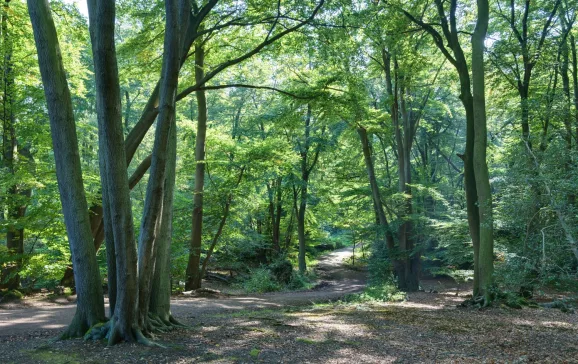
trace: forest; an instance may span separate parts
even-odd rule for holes
[[[578,359],[578,318],[574,312],[578,299],[578,0],[3,0],[0,9],[0,361],[8,363],[307,362],[318,363],[383,362],[572,362]]]

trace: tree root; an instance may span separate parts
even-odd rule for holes
[[[107,340],[110,347],[122,341],[135,342],[150,347],[157,347],[164,348],[164,346],[153,341],[156,334],[166,333],[178,328],[191,328],[177,321],[171,314],[168,319],[164,319],[158,315],[149,312],[145,327],[140,329],[133,328],[128,338],[123,336],[119,327],[112,319],[106,322],[99,323],[89,328],[84,335],[84,340]],[[68,334],[67,330],[61,337]],[[77,335],[77,337],[82,335]],[[69,336],[64,337],[68,338]]]
[[[127,335],[130,337],[124,337],[121,335],[121,331],[118,325],[115,324],[113,320],[110,320],[110,327],[108,337],[108,346],[112,346],[124,340],[130,342],[135,342],[145,346],[150,347],[166,348],[166,347],[147,338],[141,329],[137,328],[132,328],[130,333]]]
[[[470,298],[464,301],[457,306],[460,307],[467,307],[465,308],[471,307],[480,309],[485,308],[491,306],[493,301],[494,301],[491,293],[487,292],[486,294],[479,296]]]
[[[108,338],[108,336],[110,329],[111,325],[111,321],[107,321],[109,322],[105,322],[94,325],[89,329],[88,329],[83,337],[85,341],[90,340],[95,340],[93,341],[102,340]]]
[[[568,313],[575,313],[574,307],[570,304],[566,302],[563,300],[558,300],[551,302],[547,303],[543,303],[537,304],[541,307],[545,308],[560,309],[561,312]]]
[[[56,340],[65,340],[73,338],[84,337],[86,333],[90,331],[96,327],[100,328],[107,323],[104,317],[103,321],[97,322],[90,327],[90,323],[88,323],[80,317],[77,312],[74,317],[72,321],[65,331],[56,338]]]

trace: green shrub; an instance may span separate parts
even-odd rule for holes
[[[250,270],[249,278],[242,283],[243,288],[248,292],[256,293],[260,293],[276,291],[280,290],[282,288],[279,284],[274,278],[269,270],[263,267]]]
[[[308,289],[312,287],[312,282],[311,284],[312,279],[308,275],[300,273],[301,272],[295,271],[294,271],[292,275],[291,279],[288,285],[287,286],[288,289],[293,290],[297,290]]]
[[[3,300],[7,301],[12,300],[19,300],[23,298],[23,294],[20,291],[16,290],[6,290],[0,292],[0,296],[1,296]]]
[[[275,278],[278,283],[286,285],[289,284],[292,279],[293,273],[293,267],[290,261],[286,259],[278,259],[268,266],[271,273]]]
[[[348,295],[345,300],[348,302],[356,303],[377,302],[394,302],[406,300],[406,294],[397,288],[395,283],[392,279],[387,282],[380,284],[374,284],[367,286],[363,293]]]

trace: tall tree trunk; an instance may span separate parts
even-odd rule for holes
[[[301,273],[305,273],[307,268],[306,261],[306,242],[305,221],[305,217],[307,205],[307,194],[308,190],[307,185],[308,181],[304,179],[302,181],[303,184],[300,189],[299,201],[299,205],[297,211],[297,217],[298,239],[299,244],[298,261],[299,270]]]
[[[90,207],[89,212],[93,244],[97,253],[105,239],[102,202],[99,204],[95,203]],[[128,183],[130,191],[137,185],[148,170],[151,163],[152,155],[149,155],[139,164],[129,179]],[[60,281],[60,285],[67,287],[74,287],[74,274],[72,266],[68,266],[65,271],[63,277]],[[115,278],[114,272],[108,271],[109,301],[110,301],[114,298],[110,296],[112,282]],[[109,251],[114,251],[114,241],[110,239],[107,239],[107,243],[112,244],[112,246],[106,246]],[[115,262],[111,264],[115,267]],[[112,304],[109,308],[113,309]],[[115,289],[111,290],[115,292]]]
[[[574,122],[575,130],[575,135],[576,139],[575,144],[577,151],[578,149],[578,54],[576,44],[576,40],[573,34],[571,33],[569,34],[572,59],[572,78],[574,94],[574,99],[573,97],[574,105],[574,114],[575,118]]]
[[[120,91],[114,35],[115,31],[115,0],[88,0],[90,30],[96,85],[96,105],[99,128],[99,154],[103,202],[104,229],[107,245],[107,257],[110,301],[111,309],[111,333],[109,337],[109,344],[115,344],[118,340],[138,341],[140,334],[136,320],[138,290],[137,283],[135,239],[128,180],[126,158],[124,148],[118,146],[124,145],[124,138]]]
[[[297,208],[297,221],[299,248],[298,259],[299,271],[304,274],[306,270],[306,241],[305,220],[308,195],[308,186],[310,175],[318,160],[321,146],[318,144],[310,162],[309,162],[311,143],[311,128],[312,114],[311,105],[308,103],[304,129],[304,140],[303,145],[300,145],[301,169],[301,184],[299,196],[299,204]]]
[[[170,129],[168,158],[166,169],[162,215],[161,216],[161,225],[157,241],[158,246],[157,250],[151,294],[149,312],[161,321],[162,324],[168,325],[177,323],[171,314],[170,309],[171,281],[170,262],[170,249],[172,242],[173,212],[173,202],[176,171],[176,152],[177,140],[176,125],[174,122]]]
[[[413,292],[419,290],[419,278],[420,256],[418,252],[415,252],[415,239],[413,235],[413,226],[411,218],[413,207],[411,185],[411,152],[414,130],[412,118],[406,109],[405,96],[405,91],[402,87],[401,102],[401,112],[403,125],[397,125],[396,130],[396,134],[404,134],[399,136],[398,145],[398,162],[399,184],[399,190],[404,196],[404,203],[403,210],[401,214],[402,222],[398,230],[399,246],[403,256],[404,276],[403,274],[404,281],[399,284],[404,291]]]
[[[161,74],[159,112],[156,129],[149,177],[138,245],[138,324],[146,333],[150,331],[149,312],[150,298],[157,246],[157,238],[161,228],[166,170],[169,157],[169,142],[171,128],[175,127],[175,116],[176,96],[180,63],[180,35],[181,29],[186,29],[186,24],[182,24],[181,16],[190,14],[190,2],[186,0],[167,0],[165,4],[166,14],[166,21],[164,42],[163,63]]]
[[[14,176],[18,153],[18,146],[15,128],[14,99],[14,91],[13,46],[12,35],[8,27],[9,8],[10,0],[5,0],[2,9],[1,27],[3,48],[2,83],[2,108],[1,113],[3,129],[3,167]],[[24,229],[17,227],[18,220],[24,216],[27,206],[26,197],[29,193],[29,190],[20,191],[19,186],[15,183],[7,188],[9,196],[7,201],[8,221],[6,236],[6,244],[9,254],[13,257],[6,269],[2,271],[0,279],[0,287],[11,289],[18,289],[20,285],[20,277],[19,272],[22,266],[22,261],[24,238]]]
[[[460,84],[460,99],[464,107],[466,115],[466,144],[464,154],[458,156],[464,161],[464,178],[468,224],[474,252],[474,296],[478,295],[477,289],[479,278],[479,257],[480,235],[480,218],[477,203],[478,196],[474,171],[474,125],[473,98],[471,88],[471,82],[468,67],[468,63],[460,43],[456,16],[457,0],[450,0],[449,19],[445,11],[443,0],[434,0],[441,21],[442,35],[431,25],[417,19],[405,10],[404,13],[409,19],[431,34],[437,46],[444,55],[452,64],[458,73]]]
[[[375,173],[373,161],[371,153],[371,148],[366,129],[361,126],[357,128],[357,130],[361,142],[365,165],[369,180],[374,210],[377,216],[377,221],[380,228],[379,234],[385,238],[378,240],[381,244],[384,244],[383,248],[387,250],[397,276],[399,278],[404,276],[405,272],[398,258],[398,253],[395,246],[395,240],[385,213],[381,196]]]
[[[72,263],[76,267],[75,276],[77,298],[77,309],[71,324],[62,337],[74,337],[84,335],[88,328],[105,320],[102,286],[92,239],[87,205],[82,176],[80,157],[71,98],[62,61],[59,44],[49,5],[47,0],[28,0],[28,9],[33,29],[50,122],[57,178],[65,223],[72,255]]]
[[[203,214],[203,200],[204,188],[205,166],[205,149],[207,126],[207,105],[205,91],[199,89],[196,93],[198,113],[197,132],[195,146],[195,183],[193,201],[192,230],[188,265],[187,268],[187,278],[185,284],[185,289],[189,290],[201,288],[201,277],[199,277],[199,271],[202,240]],[[196,44],[195,57],[195,79],[198,84],[204,77],[204,49],[202,43]]]
[[[491,301],[490,291],[493,277],[493,225],[492,198],[486,157],[487,139],[487,131],[485,97],[484,43],[488,27],[489,17],[489,7],[488,0],[477,0],[478,16],[476,26],[472,38],[472,79],[474,122],[474,152],[473,157],[480,223],[480,231],[478,273],[479,277],[476,289],[478,295],[484,297],[483,305],[488,305]]]

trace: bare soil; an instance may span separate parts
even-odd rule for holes
[[[7,363],[251,363],[390,363],[440,362],[462,363],[493,362],[524,363],[529,362],[578,363],[578,316],[550,309],[529,309],[517,310],[501,307],[480,310],[455,307],[469,293],[466,286],[459,287],[447,280],[429,280],[421,283],[426,291],[410,294],[405,302],[377,304],[347,304],[334,301],[347,294],[363,290],[365,279],[363,271],[346,268],[341,262],[352,253],[347,248],[330,254],[319,263],[320,289],[299,292],[284,292],[262,295],[179,298],[172,301],[174,316],[191,327],[157,336],[156,341],[167,348],[148,348],[127,343],[108,348],[104,342],[86,342],[82,340],[52,341],[54,337],[67,325],[74,312],[74,305],[67,302],[48,304],[42,301],[28,302],[29,307],[18,305],[0,308],[0,363]]]

